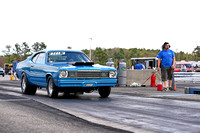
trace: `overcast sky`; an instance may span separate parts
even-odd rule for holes
[[[1,51],[4,50],[6,45],[10,45],[14,47],[16,43],[22,44],[22,42],[27,42],[30,46],[36,42],[44,42],[47,46],[48,49],[66,49],[69,45],[74,49],[80,50],[85,49],[95,49],[96,47],[109,48],[119,47],[120,48],[136,48],[157,49],[161,49],[161,45],[167,40],[171,45],[171,49],[175,51],[182,51],[191,53],[198,44],[200,47],[200,21],[199,17],[200,9],[200,0],[0,0],[0,45]]]

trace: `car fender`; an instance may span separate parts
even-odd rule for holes
[[[51,76],[53,79],[54,84],[57,86],[58,86],[58,76],[56,75],[52,75],[52,73],[47,73],[46,76],[46,83],[49,81],[47,81],[49,76]]]

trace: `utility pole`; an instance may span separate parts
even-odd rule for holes
[[[90,49],[90,55],[89,56],[91,60],[92,51],[91,53],[91,51],[92,39],[93,38],[88,38],[91,40]]]

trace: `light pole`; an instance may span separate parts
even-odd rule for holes
[[[91,60],[91,53],[92,55],[91,48],[92,42],[92,38],[88,38],[91,40],[90,49],[90,55],[89,56]]]

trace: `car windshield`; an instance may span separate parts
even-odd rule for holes
[[[47,62],[51,63],[58,62],[91,62],[91,60],[84,54],[80,52],[73,52],[59,51],[55,51],[53,52],[49,52],[48,55]]]
[[[185,66],[191,68],[193,66],[190,64],[185,64]]]
[[[178,64],[177,63],[176,68],[180,68],[184,65],[188,68],[188,67],[191,68],[193,66],[191,64]]]

